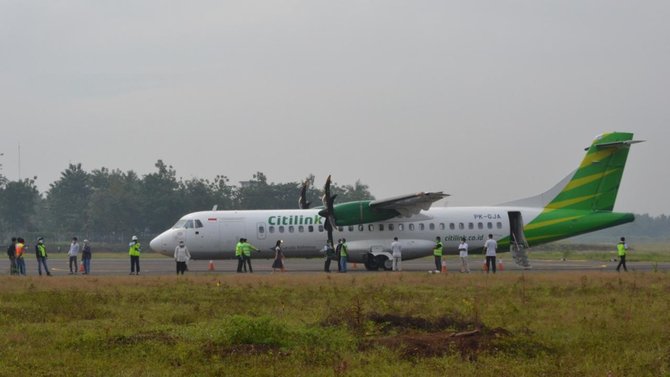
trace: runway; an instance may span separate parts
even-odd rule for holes
[[[585,272],[608,271],[615,272],[617,262],[605,261],[570,260],[564,261],[531,260],[532,269],[524,269],[503,256],[503,270],[498,272],[517,273],[523,271],[531,273],[547,273],[563,271],[581,271]],[[91,275],[128,275],[130,271],[130,264],[129,259],[120,256],[117,258],[93,259],[91,263]],[[176,274],[175,262],[171,258],[155,255],[140,258],[141,275],[165,275]],[[209,261],[204,260],[190,261],[187,274],[200,274],[215,273],[232,274],[236,273],[237,260],[213,260],[213,271],[209,270]],[[323,272],[324,260],[320,258],[304,259],[285,259],[286,273],[314,273]],[[435,267],[432,257],[402,261],[403,272],[427,272]],[[666,272],[670,271],[670,263],[660,263],[639,261],[627,263],[629,271],[657,271]],[[49,259],[49,268],[54,276],[69,276],[68,261],[64,259]],[[264,274],[272,273],[272,259],[252,259],[253,273]],[[367,271],[363,265],[349,263],[347,273],[364,274],[384,273],[382,271]],[[483,256],[470,257],[470,267],[472,273],[482,273]],[[459,273],[460,261],[455,257],[447,258],[447,273]],[[37,262],[31,258],[26,258],[27,274],[31,276],[37,275]],[[337,273],[337,266],[334,260],[331,264],[331,271]],[[5,261],[4,271],[9,271],[9,262]]]

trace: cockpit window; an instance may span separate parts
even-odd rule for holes
[[[194,224],[193,220],[187,220],[184,226],[184,228],[189,229],[194,228]]]
[[[202,228],[203,226],[202,222],[201,221],[196,219],[195,221],[194,219],[195,228]]]
[[[175,223],[175,225],[171,228],[182,228],[186,222],[186,220],[180,220]]]

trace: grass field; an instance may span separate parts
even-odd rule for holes
[[[347,376],[609,376],[670,376],[670,329],[668,325],[670,277],[667,273],[597,273],[465,275],[431,275],[420,273],[382,273],[360,276],[339,274],[263,275],[217,275],[174,277],[104,277],[0,278],[0,375],[5,376]]]

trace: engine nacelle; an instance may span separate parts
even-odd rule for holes
[[[363,224],[387,220],[395,217],[399,215],[398,211],[385,209],[381,210],[372,210],[369,205],[370,200],[366,200],[364,201],[357,201],[338,204],[334,205],[334,216],[337,226],[345,226]]]

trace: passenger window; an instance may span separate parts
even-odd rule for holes
[[[314,226],[310,225],[308,227],[308,231],[311,232],[315,231],[314,230]]]
[[[455,228],[455,224],[454,223],[450,223],[449,225],[449,229],[452,230],[456,229]]]
[[[349,232],[353,232],[354,230],[354,226],[348,226],[348,230]]]
[[[275,231],[275,227],[273,226],[269,226],[269,233],[274,233]]]
[[[201,221],[200,220],[196,220],[194,221],[195,223],[195,228],[203,228],[203,225]]]
[[[464,223],[459,223],[459,229],[462,230],[465,228],[464,225]]]
[[[298,227],[298,231],[301,233],[305,232],[304,231],[304,225],[303,227],[302,225]]]
[[[439,224],[440,230],[445,230],[446,228],[444,223],[441,223]]]
[[[388,227],[389,231],[393,231],[394,229],[394,224],[388,224]]]
[[[483,229],[484,227],[483,228],[483,224],[482,222],[478,222],[478,229]]]
[[[265,233],[265,229],[264,226],[260,225],[262,226],[258,226],[258,233],[262,234]]]
[[[429,229],[432,231],[433,230],[435,230],[435,225],[434,223],[430,223],[429,225]]]
[[[379,224],[379,231],[384,231],[384,224]]]
[[[502,229],[502,224],[501,222],[497,222],[496,225],[498,229]]]
[[[364,231],[364,225],[358,225],[358,229],[360,232]]]
[[[419,229],[420,231],[424,231],[425,229],[425,224],[421,223],[419,225]]]
[[[280,233],[284,233],[285,229],[285,227],[283,226],[279,226],[279,231]]]
[[[399,224],[398,226],[398,230],[401,231],[405,230],[404,229],[404,224]]]
[[[488,229],[492,229],[493,227],[491,222],[487,222],[487,227]]]
[[[189,229],[195,228],[194,227],[193,220],[189,220],[185,223],[184,228]]]
[[[409,229],[410,231],[414,231],[415,227],[416,226],[412,223],[410,224],[409,225]]]
[[[474,223],[470,222],[469,224],[468,222],[468,229],[470,229],[470,230],[474,229]]]
[[[324,229],[323,225],[319,225],[318,230],[320,231],[318,232],[323,232],[324,230]]]
[[[374,231],[374,226],[373,224],[369,224],[368,226],[368,230],[371,232]]]
[[[344,230],[342,226],[340,226],[336,229],[338,229],[338,231],[343,232],[343,230]]]
[[[293,227],[295,226],[289,226],[289,231],[290,233],[294,233],[295,228]]]

